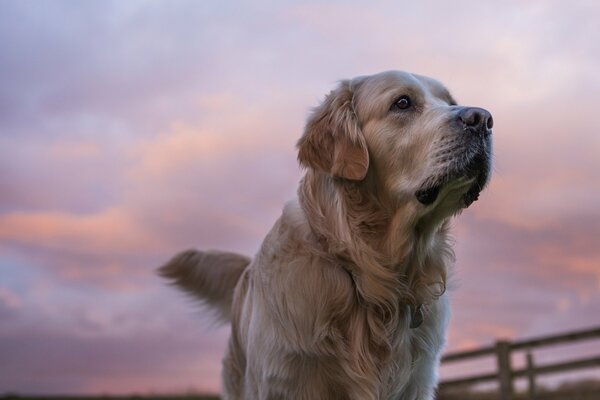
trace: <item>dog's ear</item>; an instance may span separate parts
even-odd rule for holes
[[[369,156],[367,146],[354,111],[352,102],[353,96],[349,81],[342,81],[339,86],[328,95],[320,106],[315,109],[309,118],[303,135],[298,142],[298,160],[303,166],[324,171],[334,176],[357,181],[362,180],[366,176],[369,164]]]

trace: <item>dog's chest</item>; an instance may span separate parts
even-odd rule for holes
[[[445,340],[445,332],[448,321],[448,305],[447,300],[444,295],[440,300],[425,309],[422,323],[419,327],[411,329],[410,325],[411,319],[410,312],[390,335],[391,351],[389,359],[385,362],[381,371],[382,375],[382,389],[380,395],[380,399],[393,400],[399,399],[408,400],[419,400],[426,397],[420,388],[424,383],[433,384],[437,378],[437,372],[439,359]]]
[[[403,390],[408,384],[411,378],[413,362],[417,355],[421,350],[418,341],[415,341],[413,333],[407,329],[398,328],[393,337],[391,352],[389,359],[384,364],[381,372],[383,377],[382,382],[383,386],[381,396],[382,399],[393,399],[403,392]]]

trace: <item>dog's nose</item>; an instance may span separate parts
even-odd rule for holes
[[[493,119],[490,113],[486,110],[481,108],[475,107],[465,107],[460,110],[458,114],[458,118],[462,123],[466,127],[470,128],[478,132],[490,134],[493,126]]]

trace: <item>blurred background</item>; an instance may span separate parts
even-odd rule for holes
[[[432,76],[446,84],[461,104],[485,107],[494,115],[495,166],[490,188],[455,223],[457,261],[448,352],[492,345],[499,338],[512,340],[600,326],[600,134],[597,120],[600,95],[600,3],[596,1],[302,1],[63,1],[1,0],[0,5],[0,393],[43,394],[219,393],[221,360],[229,328],[214,326],[206,312],[155,276],[155,268],[179,250],[190,247],[227,249],[252,255],[288,200],[294,195],[300,175],[294,147],[308,113],[340,79],[394,68]],[[595,342],[539,354],[540,361],[600,350]],[[566,379],[600,379],[599,367],[571,376],[553,378],[547,385],[558,385]],[[483,367],[466,366],[441,369],[443,380]]]

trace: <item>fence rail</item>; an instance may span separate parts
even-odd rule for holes
[[[555,363],[542,365],[535,365],[532,350],[564,344],[571,344],[582,340],[600,339],[600,327],[590,329],[571,332],[556,335],[546,336],[526,340],[510,341],[501,340],[497,342],[495,346],[490,346],[468,351],[449,353],[442,357],[442,363],[458,362],[486,356],[496,356],[497,372],[475,375],[442,381],[439,386],[441,390],[451,387],[469,385],[484,382],[498,382],[500,398],[502,400],[513,400],[514,394],[514,387],[513,382],[515,378],[527,377],[528,383],[528,392],[530,400],[536,400],[536,376],[595,367],[600,367],[600,355]],[[526,367],[522,369],[513,369],[511,363],[512,354],[520,351],[526,354]]]

